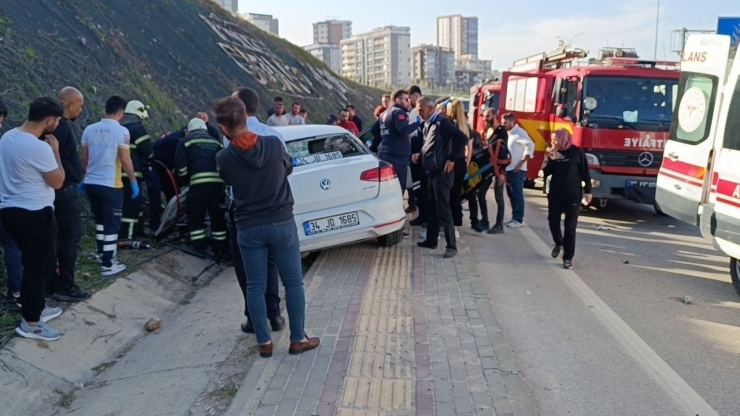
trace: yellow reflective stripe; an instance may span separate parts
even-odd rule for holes
[[[151,139],[150,135],[146,134],[135,140],[134,144],[137,145],[147,140],[151,140]]]
[[[200,173],[193,174],[191,178],[192,179],[196,179],[206,177],[214,177],[218,178],[219,176],[218,172],[198,172]]]
[[[139,178],[143,178],[143,173],[139,172],[135,172],[135,177]],[[123,177],[128,178],[128,176],[126,172],[122,172],[121,175]]]
[[[128,145],[128,148],[131,149],[135,149],[138,147],[134,144],[132,143]]]
[[[214,146],[223,147],[223,144],[214,139],[192,139],[194,140],[190,140],[185,143],[185,147],[188,147],[193,144],[199,144],[197,143],[216,145]]]
[[[224,183],[222,182],[224,181],[219,178],[208,178],[192,179],[191,177],[190,184],[190,185],[194,185],[208,183]]]

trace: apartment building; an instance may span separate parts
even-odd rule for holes
[[[412,83],[425,87],[430,88],[445,86],[452,84],[455,80],[455,53],[450,49],[432,45],[419,45],[411,49],[411,79]]]
[[[277,18],[275,18],[271,15],[251,13],[247,13],[243,15],[245,19],[266,32],[274,34],[275,36],[279,36],[279,23]]]
[[[332,20],[328,20],[326,21],[313,23],[313,44],[326,44],[339,45],[341,40],[349,38],[352,36],[352,21]]]
[[[464,17],[461,15],[451,15],[449,16],[442,16],[437,18],[437,46],[448,48],[454,51],[457,59],[464,55],[478,55],[478,17]]]
[[[387,26],[340,41],[341,68],[340,72],[342,76],[361,83],[381,88],[407,87],[411,81],[411,60],[410,27]]]
[[[341,68],[340,51],[339,45],[329,44],[313,44],[304,47],[304,49],[313,55],[313,56],[327,64],[332,71],[339,73]]]

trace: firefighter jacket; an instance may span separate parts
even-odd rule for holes
[[[175,156],[175,168],[177,175],[192,186],[207,183],[223,183],[219,176],[216,159],[216,154],[224,148],[222,143],[218,140],[213,138],[206,130],[195,130],[182,139],[178,144]]]
[[[133,166],[137,179],[143,179],[143,170],[149,166],[154,157],[152,142],[151,137],[144,126],[140,117],[132,114],[126,114],[120,124],[129,129],[130,137],[130,143],[129,147]],[[123,172],[122,176],[126,179],[127,173]]]

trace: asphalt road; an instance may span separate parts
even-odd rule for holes
[[[479,235],[468,229],[463,231],[463,239],[473,251],[481,273],[489,278],[489,288],[501,325],[510,341],[542,415],[688,415],[701,414],[740,415],[740,299],[730,284],[728,259],[701,238],[698,229],[668,217],[655,214],[652,207],[628,202],[611,202],[605,209],[584,209],[579,224],[577,250],[573,271],[565,271],[549,255],[551,240],[546,221],[546,200],[540,191],[527,191],[526,229],[508,230],[504,236]]]

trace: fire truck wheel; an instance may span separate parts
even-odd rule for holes
[[[531,179],[527,179],[524,183],[524,188],[527,189],[534,189],[535,187],[535,180]]]
[[[657,215],[664,216],[666,215],[662,210],[656,201],[653,205],[655,212]]]
[[[730,271],[732,283],[733,287],[738,295],[740,295],[740,261],[734,258],[731,258],[730,265]]]

